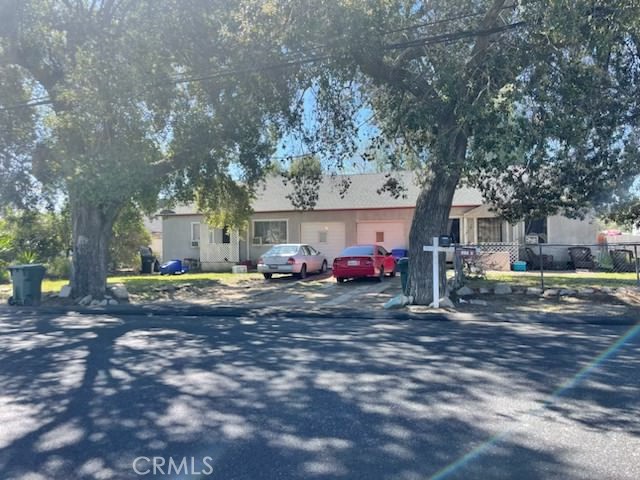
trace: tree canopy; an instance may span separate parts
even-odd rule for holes
[[[249,2],[155,0],[141,1],[113,0],[97,2],[81,0],[0,0],[0,180],[2,201],[22,207],[34,205],[38,196],[54,203],[68,196],[72,215],[75,273],[73,287],[77,294],[104,293],[108,247],[114,222],[120,210],[131,202],[150,210],[161,191],[177,200],[195,200],[202,209],[216,212],[221,223],[236,224],[245,217],[254,188],[269,162],[273,138],[288,114],[288,78],[251,68],[259,57],[264,62],[279,51],[273,45],[277,21],[269,29],[253,27],[264,15],[262,8]],[[249,68],[240,76],[241,67]]]

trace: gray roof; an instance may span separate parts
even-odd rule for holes
[[[408,172],[399,172],[392,175],[406,187],[406,191],[399,198],[395,198],[388,192],[376,193],[384,185],[386,178],[384,173],[325,176],[319,188],[318,199],[314,210],[332,210],[388,208],[414,207],[421,188],[416,184],[413,173]],[[263,187],[258,188],[257,197],[253,204],[254,212],[266,212],[289,211],[294,210],[290,200],[286,196],[292,192],[293,188],[291,184],[285,185],[280,176],[270,176],[266,180]],[[468,207],[481,205],[483,201],[480,192],[476,189],[461,187],[456,190],[453,201],[452,206],[463,206]],[[344,196],[340,195],[342,182],[346,179],[350,185]]]

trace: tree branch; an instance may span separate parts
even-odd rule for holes
[[[487,50],[490,44],[490,35],[479,35],[476,39],[469,61],[467,63],[467,68],[473,69],[482,61]],[[495,0],[493,5],[487,12],[480,23],[479,28],[480,31],[490,30],[494,26],[501,12],[505,6],[506,0]]]

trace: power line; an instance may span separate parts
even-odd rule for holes
[[[307,57],[298,58],[268,65],[244,67],[215,72],[205,75],[177,78],[160,83],[164,85],[171,84],[178,85],[199,82],[232,76],[284,69],[295,66],[314,63],[338,57],[335,53],[326,53]],[[449,43],[477,36],[483,36],[500,33],[524,26],[526,22],[523,21],[482,30],[465,30],[418,38],[402,42],[392,43],[380,46],[385,50],[394,50],[414,47]],[[449,22],[465,18],[470,18],[482,15],[481,13],[467,13],[434,21],[403,28],[395,31],[421,28],[426,26]],[[53,103],[53,100],[47,97],[42,97],[31,101],[6,107],[0,107],[0,111],[34,107]],[[318,46],[312,50],[321,50],[330,46]],[[305,55],[305,51],[296,52],[297,55]],[[513,8],[513,5],[503,7],[502,9]],[[159,82],[150,86],[160,86]],[[382,34],[393,33],[393,30]]]

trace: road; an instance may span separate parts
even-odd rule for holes
[[[640,327],[625,326],[402,321],[338,318],[287,318],[286,314],[245,316],[241,318],[83,315],[70,314],[19,316],[0,311],[0,479],[130,479],[155,478],[268,479],[370,479],[484,478],[640,479]]]

